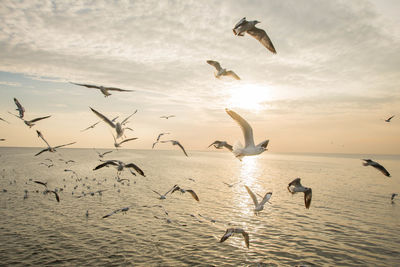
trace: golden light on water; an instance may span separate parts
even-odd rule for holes
[[[271,89],[268,87],[250,83],[241,83],[231,88],[230,93],[230,97],[228,101],[228,106],[232,107],[236,107],[256,111],[262,110],[266,106],[262,104],[271,98]]]

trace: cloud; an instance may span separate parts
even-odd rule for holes
[[[0,80],[0,85],[12,86],[14,87],[21,86],[21,84],[16,82],[1,81]]]

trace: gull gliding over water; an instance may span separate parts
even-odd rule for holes
[[[161,143],[165,143],[170,142],[173,144],[171,145],[178,145],[186,156],[188,157],[188,156],[184,148],[178,141],[174,140],[169,140],[165,141],[161,141]]]
[[[89,88],[99,89],[104,96],[105,97],[107,97],[111,95],[109,92],[110,91],[127,92],[131,92],[134,90],[128,90],[112,87],[96,86],[98,85],[82,84],[70,82],[73,84],[86,87]]]
[[[243,235],[245,242],[247,248],[249,248],[249,236],[247,232],[240,228],[228,228],[225,233],[220,240],[220,243],[224,242],[226,240],[231,236],[232,236],[236,233],[241,233]]]
[[[225,141],[221,141],[217,140],[215,141],[207,147],[209,148],[209,147],[213,146],[217,149],[222,149],[224,147],[228,149],[228,150],[232,152],[233,149],[234,148]]]
[[[49,144],[44,138],[41,132],[37,130],[36,131],[38,135],[38,137],[39,137],[45,142],[48,147],[48,148],[42,150],[36,154],[34,155],[37,156],[42,153],[47,151],[50,152],[54,152],[52,153],[56,152],[56,148],[57,150],[58,148],[74,144],[77,142],[74,142],[66,144],[53,147],[52,148]]]
[[[313,189],[302,186],[301,181],[300,183],[301,179],[299,178],[297,178],[288,184],[288,187],[287,187],[290,193],[294,194],[298,192],[304,192],[304,196],[305,206],[308,210],[309,208],[311,203],[312,195],[312,190]]]
[[[252,128],[248,122],[235,112],[226,108],[225,110],[230,117],[237,122],[242,130],[244,137],[245,143],[245,147],[238,141],[234,146],[232,152],[237,158],[241,160],[244,156],[248,156],[257,155],[262,153],[267,150],[266,148],[270,140],[266,140],[256,145],[254,144],[253,133]]]
[[[134,115],[137,111],[137,110],[126,118],[120,123],[121,122],[114,123],[113,120],[109,120],[107,117],[90,107],[91,110],[99,117],[110,126],[116,130],[117,135],[117,139],[121,137],[123,134],[125,129],[128,129],[132,131],[132,129],[127,127],[123,128],[123,127],[127,122],[130,117]]]
[[[190,193],[193,198],[197,201],[199,201],[199,199],[197,195],[193,190],[189,189],[183,189],[176,185],[175,186],[172,191],[171,194],[175,192],[176,191],[180,191],[182,193],[186,193],[186,192]]]
[[[219,79],[220,79],[221,76],[232,76],[234,79],[239,80],[240,80],[239,76],[234,72],[232,70],[228,70],[228,71],[224,68],[222,68],[219,62],[211,60],[207,60],[206,62],[215,68],[217,72],[215,73],[214,74],[215,77]]]
[[[376,162],[370,159],[361,159],[364,161],[363,166],[371,166],[375,168],[384,174],[385,176],[390,177],[391,177],[390,174],[383,166]]]
[[[264,30],[255,27],[256,24],[260,23],[260,22],[256,20],[252,21],[247,21],[245,17],[244,17],[237,23],[233,29],[233,33],[238,36],[244,36],[245,31],[247,33],[256,39],[265,47],[273,53],[276,54],[276,51],[270,39]]]
[[[136,165],[134,163],[130,163],[126,164],[124,162],[117,160],[109,160],[95,167],[93,170],[97,170],[106,166],[112,165],[117,167],[117,171],[119,172],[123,171],[124,168],[132,168],[141,175],[145,177],[145,175],[143,171]]]
[[[248,193],[252,199],[254,203],[255,207],[254,211],[256,214],[264,209],[264,205],[266,204],[271,197],[272,196],[272,192],[270,192],[266,193],[261,202],[259,203],[256,196],[255,195],[250,189],[250,188],[245,185],[245,187]]]

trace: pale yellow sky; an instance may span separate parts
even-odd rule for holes
[[[3,1],[0,10],[0,24],[0,117],[10,121],[10,125],[0,122],[0,138],[6,138],[1,146],[44,146],[34,131],[38,128],[52,145],[77,141],[76,147],[113,147],[111,128],[103,123],[86,132],[79,131],[98,121],[89,106],[110,117],[118,116],[125,117],[138,109],[129,126],[135,130],[127,133],[127,137],[139,137],[137,141],[125,144],[125,148],[150,149],[159,132],[172,132],[165,139],[177,139],[189,150],[205,150],[213,140],[225,140],[232,144],[243,139],[240,129],[224,110],[227,106],[240,114],[252,125],[256,143],[270,138],[270,152],[380,153],[400,154],[400,115],[387,124],[382,120],[396,114],[400,105],[399,73],[400,59],[398,52],[400,41],[399,27],[400,21],[392,12],[400,7],[397,1],[183,1],[123,1],[117,4],[106,1],[87,2],[83,1],[67,2]],[[232,34],[232,26],[245,15],[247,19],[262,21],[257,26],[267,31],[278,53],[274,56],[250,36],[238,37]],[[53,115],[30,129],[7,112],[15,109],[13,97],[17,98],[25,108],[28,119],[38,116]],[[105,99],[99,91],[70,84],[69,81],[125,88],[136,91],[129,93],[116,93]],[[223,67],[234,70],[243,80],[237,81],[225,76],[220,80],[214,78],[214,69],[205,62],[210,59],[219,61]],[[175,118],[165,120],[158,117],[174,113]],[[170,144],[162,144],[157,149],[170,149]]]

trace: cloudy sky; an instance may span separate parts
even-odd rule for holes
[[[149,148],[159,132],[168,131],[189,150],[204,150],[213,141],[217,139],[233,143],[243,138],[240,129],[224,111],[226,107],[231,108],[248,120],[253,127],[256,143],[270,138],[270,152],[400,153],[400,52],[400,36],[399,1],[333,1],[308,0],[194,1],[9,1],[3,0],[0,9],[0,117],[10,121],[10,125],[0,122],[0,138],[5,138],[4,146],[44,146],[33,131],[6,111],[15,111],[14,96],[25,106],[27,119],[52,114],[50,118],[35,125],[53,145],[76,141],[75,147],[113,147],[110,127],[102,123],[95,128],[83,133],[79,131],[98,121],[89,106],[108,116],[127,116],[138,109],[130,125],[135,131],[127,133],[129,137],[139,137],[137,141],[125,144],[126,148]],[[238,37],[233,35],[231,27],[244,16],[250,20],[260,20],[258,26],[268,33],[277,51],[275,56],[250,36]],[[129,93],[116,93],[105,99],[99,91],[73,85],[68,82],[88,83],[136,90]],[[238,81],[225,77],[220,80],[214,78],[214,69],[205,62],[209,59],[218,60],[223,67],[234,70],[243,80]],[[394,114],[398,114],[390,124],[382,120]],[[175,113],[175,118],[164,120],[158,117]],[[171,148],[165,144],[159,148]]]

